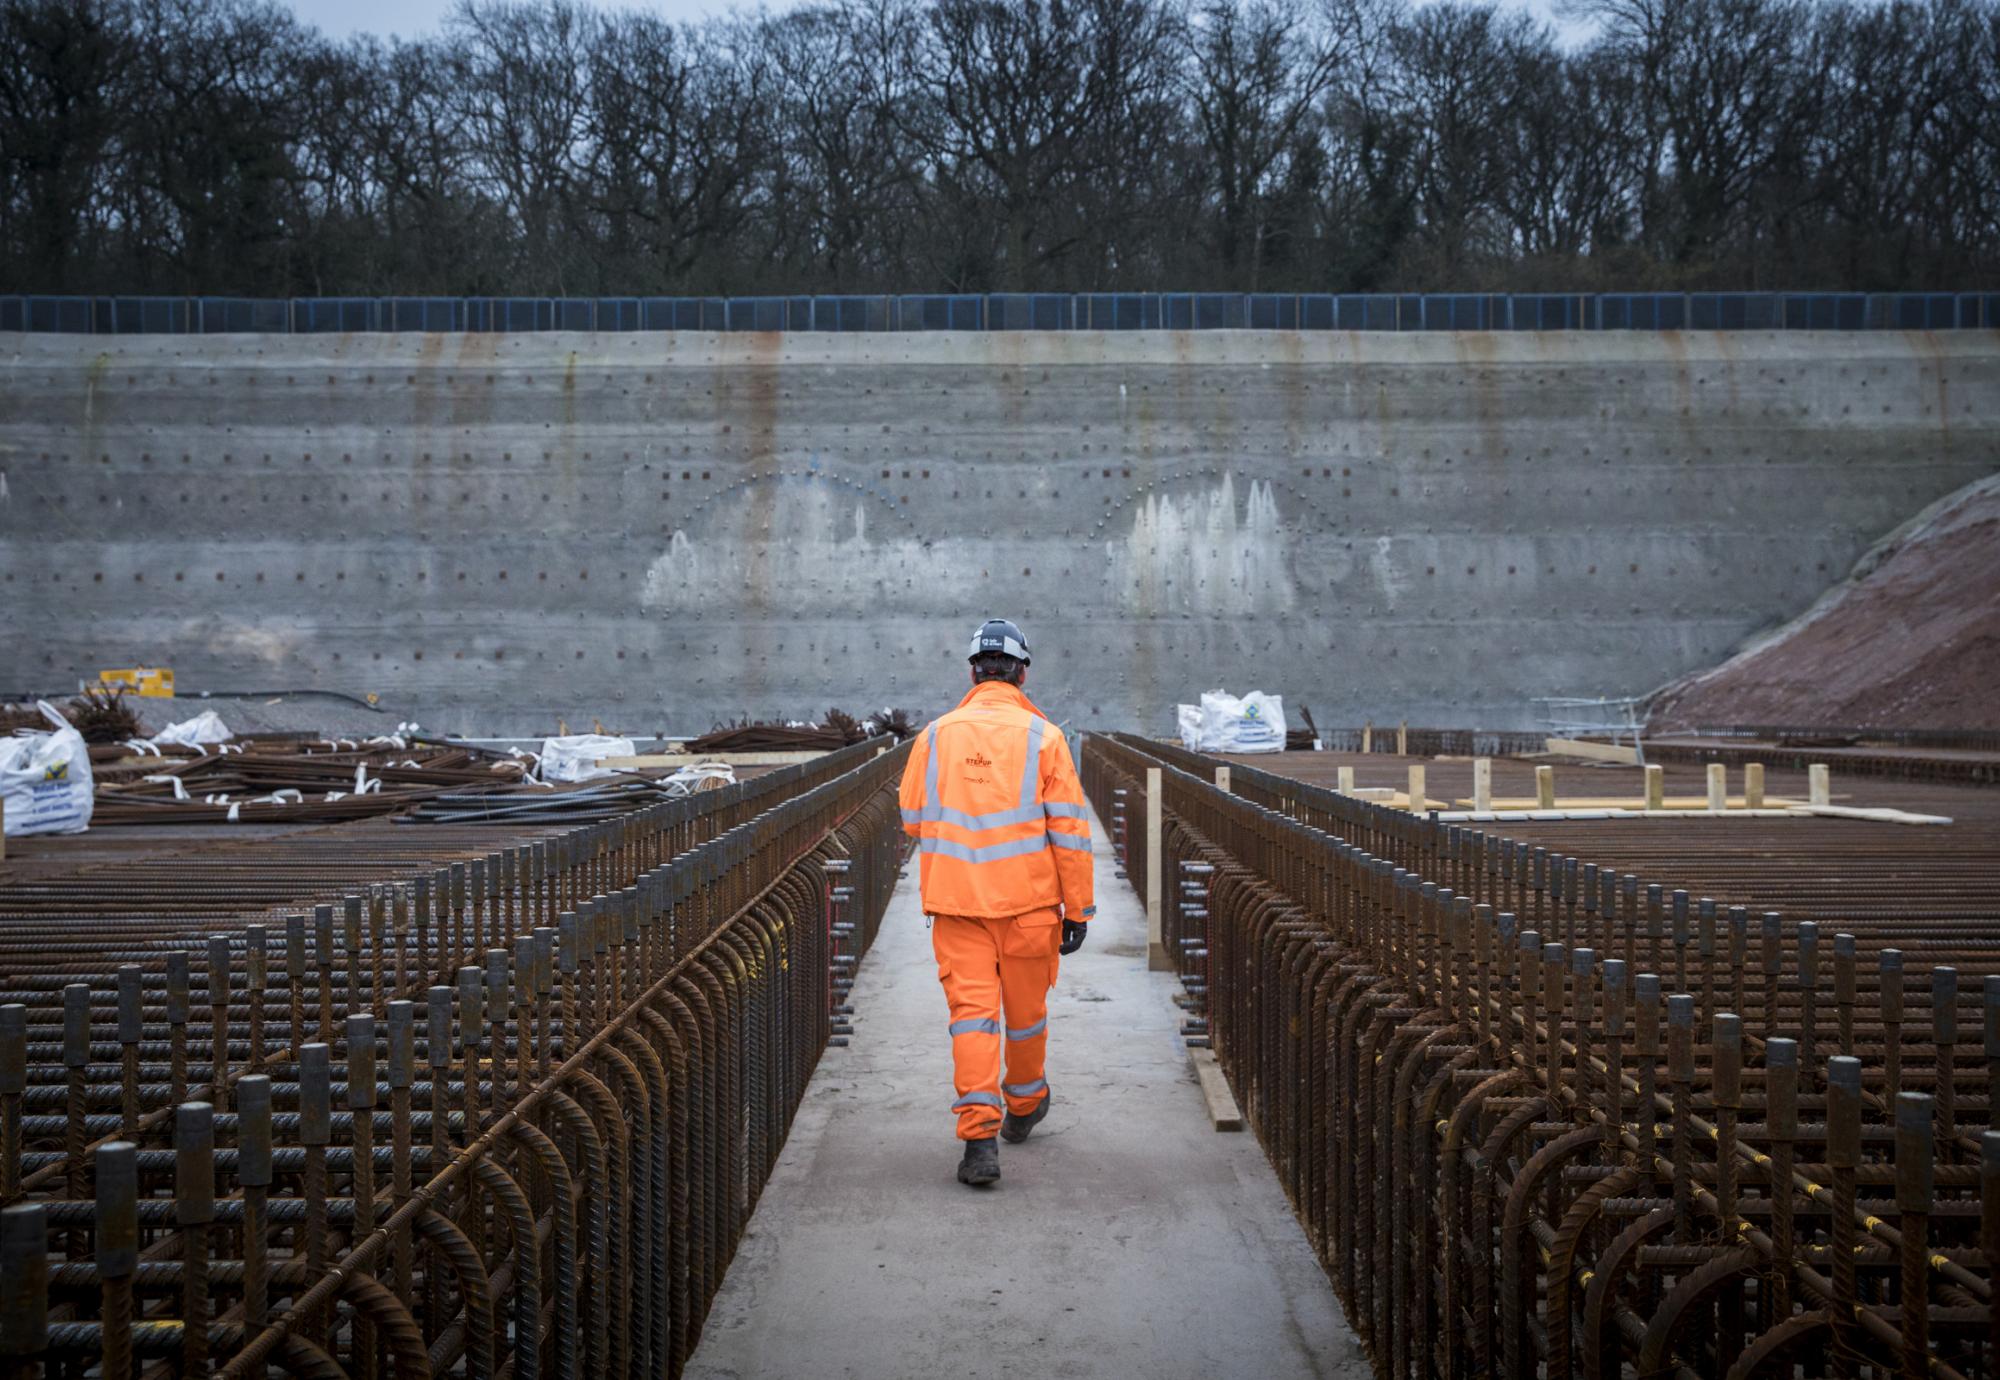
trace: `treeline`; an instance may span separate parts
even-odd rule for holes
[[[259,0],[0,0],[0,291],[268,294],[618,294],[1175,289],[1262,291],[1977,288],[2000,284],[2000,0],[1581,0],[1595,39],[1570,49],[1522,13],[1438,0],[841,0],[681,27],[640,11],[466,0],[433,39],[336,41]]]

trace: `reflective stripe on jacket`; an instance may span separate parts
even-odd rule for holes
[[[921,901],[927,914],[1006,918],[1056,906],[1071,920],[1086,921],[1094,914],[1091,837],[1083,793],[1065,739],[1016,686],[990,680],[974,687],[954,710],[937,719],[919,735],[902,779],[900,794],[904,831],[919,839]]]

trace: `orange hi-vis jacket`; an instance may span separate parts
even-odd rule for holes
[[[995,680],[974,686],[956,708],[933,722],[918,738],[901,780],[900,799],[904,831],[919,839],[921,901],[926,914],[990,918],[1010,917],[1060,907],[1067,919],[1086,923],[1094,913],[1092,845],[1085,801],[1066,740],[1017,687]]]

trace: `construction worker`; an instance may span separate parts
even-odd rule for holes
[[[1085,801],[1066,740],[1022,691],[1031,659],[1024,636],[1014,623],[996,618],[976,629],[968,653],[972,687],[955,709],[933,722],[918,737],[900,785],[903,829],[919,840],[921,902],[931,924],[939,976],[947,999],[955,1073],[957,1134],[965,1144],[957,1178],[966,1185],[988,1186],[1000,1178],[996,1133],[1013,1143],[1023,1142],[1047,1113],[1051,1099],[1045,1074],[1047,994],[1056,977],[1059,958],[1080,948],[1094,910],[1091,838]]]

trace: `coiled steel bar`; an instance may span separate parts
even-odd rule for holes
[[[145,861],[0,888],[0,1117],[8,1179],[0,1188],[0,1361],[11,1375],[292,1374],[358,1380],[639,1380],[680,1373],[835,1022],[829,979],[837,953],[856,960],[872,937],[906,851],[893,795],[904,751],[874,741],[772,776],[491,850],[492,831],[352,825],[231,848],[215,877],[192,855],[158,879],[159,910],[135,906]],[[257,858],[303,858],[290,901],[274,906]],[[35,937],[66,920],[71,943],[37,950]]]
[[[1336,793],[1235,763],[1227,792],[1213,784],[1213,760],[1138,738],[1090,736],[1082,776],[1096,806],[1143,812],[1148,768],[1160,768],[1163,876],[1200,875],[1204,902],[1181,937],[1200,940],[1210,1042],[1382,1376],[1438,1375],[1985,1376],[2000,1372],[2000,1330],[1991,1296],[2000,1261],[2000,957],[1991,918],[1941,936],[1867,918],[1841,930],[1692,894],[1683,886]],[[1786,820],[1763,837],[1781,859]],[[1682,839],[1695,822],[1658,822]]]

